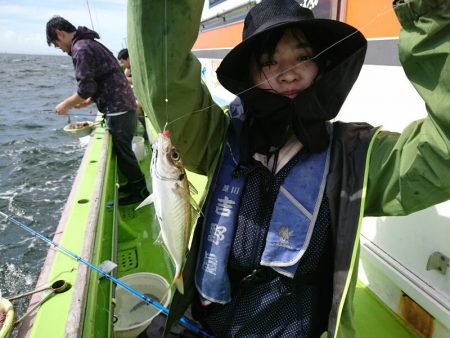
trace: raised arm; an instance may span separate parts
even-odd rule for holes
[[[446,200],[450,199],[450,31],[450,0],[401,0],[394,3],[395,11],[402,27],[400,37],[400,57],[405,73],[425,102],[428,114],[427,118],[412,123],[400,135],[396,133],[381,132],[375,141],[370,162],[368,189],[365,210],[366,215],[398,215],[407,214]]]
[[[198,35],[200,19],[204,1],[196,0],[129,0],[128,5],[128,46],[133,69],[133,81],[135,93],[144,110],[148,114],[153,125],[158,132],[162,130],[167,122],[174,144],[180,152],[187,168],[196,172],[206,174],[212,170],[212,165],[219,154],[229,119],[213,101],[208,90],[201,80],[200,73],[200,63],[190,51]]]

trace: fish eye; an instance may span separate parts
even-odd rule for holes
[[[179,160],[180,159],[180,155],[179,154],[176,150],[172,150],[171,154],[169,155],[171,155],[171,159],[175,161]]]

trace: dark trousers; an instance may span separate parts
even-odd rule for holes
[[[120,172],[128,179],[128,182],[134,183],[144,178],[139,166],[138,162],[132,149],[132,140],[136,125],[136,114],[134,110],[118,116],[106,116],[107,125],[112,138],[113,146],[117,156],[117,161]]]

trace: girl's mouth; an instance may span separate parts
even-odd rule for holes
[[[287,91],[289,92],[284,92],[283,95],[291,99],[293,99],[298,95],[298,91]]]

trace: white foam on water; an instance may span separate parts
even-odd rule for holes
[[[4,284],[2,286],[3,290],[7,292],[9,296],[16,293],[20,290],[28,289],[23,286],[28,287],[34,285],[34,279],[32,275],[23,270],[15,264],[6,262],[3,266],[0,266],[0,274],[2,275]]]

